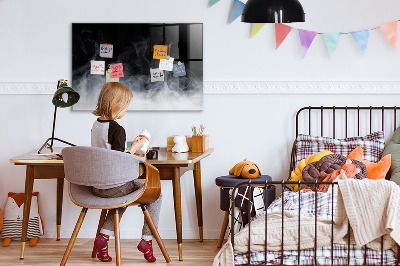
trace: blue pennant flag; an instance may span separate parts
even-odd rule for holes
[[[215,4],[221,0],[210,0],[209,8],[210,7],[211,7]]]
[[[233,0],[233,4],[230,18],[229,23],[231,23],[235,20],[240,16],[241,16],[243,10],[245,5],[244,3],[238,0]]]
[[[370,33],[370,29],[365,29],[367,30],[357,31],[351,32],[351,33],[353,37],[360,49],[363,55],[365,54],[368,44],[369,37]]]
[[[328,51],[331,57],[332,58],[337,48],[341,34],[339,33],[325,33],[323,35]]]

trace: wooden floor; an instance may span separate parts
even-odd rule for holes
[[[121,240],[122,254],[122,265],[171,265],[169,266],[178,265],[212,265],[213,259],[218,252],[217,245],[217,240],[204,240],[204,242],[199,242],[199,240],[183,240],[183,261],[178,261],[178,252],[176,240],[163,240],[172,261],[170,264],[166,263],[156,242],[154,240],[153,247],[157,260],[155,264],[150,264],[143,258],[143,254],[136,249],[136,247],[140,240]],[[26,247],[25,256],[24,260],[19,260],[20,248],[20,242],[12,241],[9,247],[4,247],[0,246],[0,265],[59,265],[68,243],[69,239],[63,239],[60,241],[55,241],[55,239],[40,239],[36,247]],[[93,240],[89,239],[77,239],[68,261],[67,265],[115,265],[114,259],[114,246],[113,239],[111,239],[109,248],[110,254],[113,258],[113,263],[103,263],[96,259],[91,258],[91,253],[93,245]]]

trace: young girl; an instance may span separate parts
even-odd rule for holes
[[[104,84],[100,93],[96,109],[93,114],[100,117],[93,123],[91,134],[91,146],[98,147],[125,152],[125,146],[126,136],[124,128],[118,124],[115,120],[124,117],[133,96],[130,90],[125,86],[117,82],[109,82]],[[113,260],[108,254],[108,241],[110,236],[114,236],[114,225],[113,216],[116,210],[109,210],[99,235],[94,242],[95,247],[97,250],[97,256],[99,260],[108,262]],[[132,181],[116,187],[93,187],[93,193],[97,196],[105,198],[120,197],[131,193],[136,190],[140,189],[145,184],[135,181],[136,176],[132,176]],[[155,262],[156,258],[153,255],[152,242],[152,234],[149,226],[145,220],[142,232],[142,239],[137,247],[139,251],[144,252],[144,258],[150,262]],[[161,194],[157,201],[147,205],[147,207],[156,226],[158,226],[159,217],[162,198]],[[142,157],[146,155],[137,155],[136,152],[143,146],[146,141],[144,138],[136,138],[128,151],[134,156],[138,156]],[[119,210],[120,220],[127,207],[117,209]]]

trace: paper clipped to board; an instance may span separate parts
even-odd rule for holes
[[[123,70],[123,65],[122,63],[119,63],[115,64],[110,64],[109,67],[110,71],[111,69],[110,78],[115,78],[124,77]]]
[[[166,59],[168,50],[168,46],[166,45],[154,45],[154,48],[153,59]]]
[[[173,66],[174,58],[171,58],[167,59],[160,59],[159,69],[168,71],[172,71],[173,70]]]
[[[164,71],[160,69],[151,69],[151,82],[165,81],[164,80]]]
[[[119,77],[115,78],[111,78],[110,75],[110,73],[108,72],[106,72],[106,82],[119,82]]]
[[[113,45],[111,44],[100,44],[100,57],[107,58],[112,58],[113,56]]]
[[[105,71],[105,61],[91,61],[91,72],[89,73],[96,75],[104,75]]]
[[[185,65],[184,63],[179,64],[181,65],[177,64],[174,64],[173,67],[173,77],[175,77],[186,76],[186,72]]]

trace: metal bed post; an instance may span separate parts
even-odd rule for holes
[[[268,236],[267,238],[268,232],[268,227],[267,206],[269,197],[268,184],[268,180],[265,180],[265,184],[264,191],[266,191],[266,197],[264,200],[265,222],[265,239],[264,256],[264,265],[267,265],[267,250]]]
[[[285,182],[284,179],[282,182],[282,215],[282,222],[281,227],[282,225],[281,232],[281,265],[283,265],[283,260],[284,252],[283,254],[284,244],[284,198],[285,186],[284,187]]]
[[[301,239],[300,224],[301,220],[300,216],[301,212],[300,205],[301,207],[301,189],[300,191],[301,180],[299,180],[298,183],[298,192],[299,200],[298,217],[298,254],[297,252],[298,258],[298,265],[300,265],[300,251],[301,253],[300,244]]]

